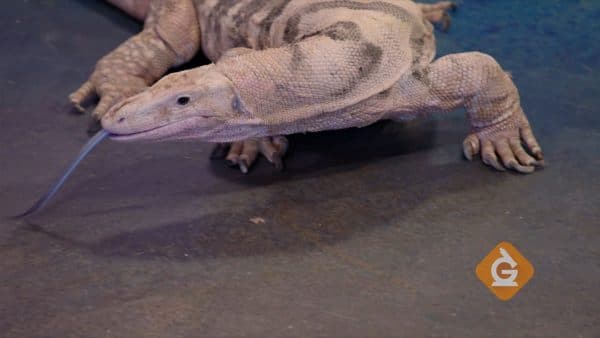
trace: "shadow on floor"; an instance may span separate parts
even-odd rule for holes
[[[234,193],[243,185],[257,186],[272,185],[267,196],[261,196],[261,201],[249,201],[252,211],[234,210],[210,213],[192,219],[173,215],[167,223],[150,225],[134,230],[108,235],[95,242],[88,242],[63,235],[58,230],[48,230],[41,224],[29,221],[27,230],[41,233],[68,246],[91,252],[95,255],[136,259],[166,259],[178,261],[232,257],[256,256],[312,250],[347,240],[357,233],[372,231],[373,225],[386,226],[408,214],[433,195],[442,191],[449,193],[469,187],[481,187],[498,180],[498,175],[468,175],[469,167],[464,162],[433,167],[424,160],[417,169],[413,163],[389,175],[407,178],[405,188],[399,192],[386,184],[387,177],[374,178],[373,184],[337,191],[324,186],[321,194],[314,194],[314,187],[306,187],[302,180],[318,176],[326,177],[349,171],[356,173],[365,165],[382,160],[392,160],[397,156],[417,153],[433,147],[436,128],[436,121],[421,121],[408,125],[382,122],[366,128],[319,133],[308,136],[294,136],[290,139],[295,146],[289,157],[290,164],[285,173],[275,173],[265,164],[249,175],[242,175],[236,170],[228,168],[219,160],[210,165],[212,173],[221,177],[221,181],[233,180],[236,184],[215,187],[201,188],[204,180],[192,166],[179,164],[173,158],[159,158],[151,166],[144,161],[120,170],[124,175],[114,173],[86,181],[85,186],[113,181],[108,188],[98,192],[95,198],[116,203],[120,207],[95,210],[77,216],[88,220],[96,215],[116,214],[150,209],[154,215],[176,213],[178,205],[211,198],[216,195]],[[164,169],[175,173],[169,181],[151,185],[144,184],[164,175]],[[79,184],[62,201],[75,200],[84,188]],[[417,173],[428,173],[417,177],[430,177],[426,183],[413,180],[407,170]],[[122,201],[137,201],[142,196],[157,196],[148,201],[138,204],[123,205]],[[257,213],[269,221],[257,225],[247,220]],[[390,195],[390,206],[381,205],[382,198],[369,199],[371,195]],[[447,171],[461,172],[453,182],[442,179]],[[306,165],[305,160],[310,157],[314,158]],[[304,189],[313,193],[302,194]]]

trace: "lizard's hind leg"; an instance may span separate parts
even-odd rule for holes
[[[448,12],[455,10],[457,6],[454,2],[450,1],[442,1],[437,3],[429,4],[424,4],[420,3],[418,4],[421,8],[424,18],[433,23],[439,25],[443,31],[447,31],[451,24],[451,18]]]

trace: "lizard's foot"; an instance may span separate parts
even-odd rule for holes
[[[159,48],[162,41],[149,29],[131,38],[98,61],[89,79],[77,90],[69,96],[70,101],[81,112],[85,111],[83,104],[89,99],[97,95],[100,99],[92,114],[95,119],[100,120],[105,113],[115,104],[144,90],[168,68],[173,52]],[[153,57],[145,57],[146,53]]]
[[[463,145],[464,156],[469,160],[472,160],[473,156],[480,153],[484,163],[498,170],[503,171],[507,168],[512,169],[521,173],[531,173],[535,171],[536,167],[542,167],[544,163],[542,151],[534,136],[531,128],[524,114],[522,112],[515,118],[509,119],[500,123],[482,128],[471,134],[464,140]],[[524,143],[529,152],[522,147]]]
[[[429,4],[419,4],[423,13],[424,18],[431,22],[440,26],[443,31],[447,31],[451,24],[451,17],[447,12],[455,10],[457,6],[454,2],[450,1],[442,1],[437,3]]]
[[[103,115],[114,105],[120,101],[136,94],[146,89],[147,85],[143,79],[136,77],[129,76],[123,73],[119,73],[119,70],[109,68],[105,69],[96,70],[90,79],[83,84],[78,90],[69,95],[69,99],[74,106],[81,112],[85,112],[84,103],[92,97],[98,95],[100,99],[92,114],[95,119],[100,120]]]
[[[102,117],[111,107],[119,102],[144,90],[147,88],[146,83],[140,78],[136,78],[128,76],[115,77],[107,78],[102,76],[99,80],[97,75],[92,75],[91,79],[87,81],[76,91],[69,96],[69,99],[75,108],[82,113],[86,111],[84,104],[92,97],[97,95],[101,98],[92,113],[92,120],[87,130],[88,134],[93,135],[102,128],[100,121]]]
[[[233,167],[238,166],[242,173],[246,174],[251,166],[255,163],[259,153],[261,154],[279,170],[283,170],[283,159],[288,147],[288,140],[283,136],[275,136],[273,137],[266,137],[235,142],[228,144],[218,144],[213,151],[211,155],[211,159],[216,159],[225,158],[228,164]]]

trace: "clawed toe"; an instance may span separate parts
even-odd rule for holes
[[[239,163],[239,158],[243,150],[243,148],[244,142],[240,141],[238,142],[233,142],[230,146],[229,150],[225,158],[226,162],[227,162],[228,166],[233,167],[237,166]]]
[[[243,142],[242,151],[238,159],[238,164],[240,169],[244,174],[248,173],[249,169],[255,162],[257,158],[258,152],[258,145],[256,140],[247,140]]]
[[[470,162],[473,158],[473,156],[479,153],[479,148],[480,144],[479,140],[475,134],[470,134],[463,142],[463,151],[465,158],[467,158]]]
[[[280,171],[283,170],[283,157],[287,151],[288,147],[288,142],[286,137],[280,136],[276,136],[274,137],[262,138],[259,142],[259,148],[261,153],[266,157],[268,161],[272,163],[276,169]]]
[[[501,165],[499,160],[495,152],[494,146],[493,146],[492,142],[488,140],[483,140],[481,150],[481,155],[483,162],[487,165],[491,166],[500,171],[505,171],[506,169]]]
[[[143,91],[148,87],[142,78],[130,76],[122,76],[112,68],[105,72],[96,70],[92,75],[84,84],[69,96],[69,100],[75,109],[82,113],[86,112],[86,106],[91,103],[91,99],[95,97],[100,98],[92,113],[92,117],[99,121],[114,105],[125,99]]]
[[[523,141],[530,151],[535,157],[539,161],[543,162],[544,157],[541,148],[534,135],[530,126],[526,126],[520,129],[520,136]]]
[[[76,91],[69,95],[69,100],[78,111],[82,113],[86,111],[85,107],[83,106],[84,102],[91,98],[95,93],[95,88],[92,82],[88,80],[78,89]]]

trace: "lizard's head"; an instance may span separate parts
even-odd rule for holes
[[[255,120],[241,108],[240,102],[231,82],[214,68],[214,64],[176,73],[166,76],[145,91],[118,103],[104,115],[101,122],[104,129],[111,134],[111,138],[124,141],[143,140],[167,140],[198,139],[217,142],[244,138],[252,135],[255,131],[252,125],[256,125]]]

